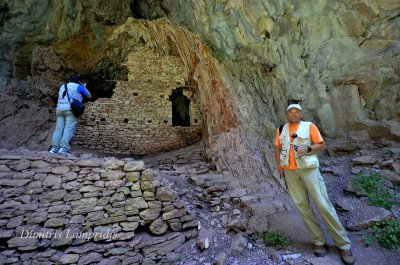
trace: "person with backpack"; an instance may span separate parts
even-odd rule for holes
[[[351,243],[346,234],[345,230],[341,224],[334,207],[330,201],[327,193],[325,183],[319,171],[319,164],[317,153],[327,149],[324,141],[318,129],[313,123],[300,120],[302,112],[302,107],[298,104],[290,104],[287,108],[286,116],[289,122],[277,129],[275,141],[275,154],[277,166],[280,176],[284,178],[289,192],[297,208],[314,243],[314,252],[317,257],[326,255],[326,239],[310,204],[309,195],[312,197],[324,221],[329,233],[340,251],[342,260],[346,265],[354,264],[355,260],[351,250]]]
[[[82,104],[83,96],[90,98],[92,97],[90,92],[80,83],[80,76],[73,74],[70,78],[70,82],[64,84],[60,87],[58,95],[58,99],[56,111],[56,127],[52,137],[52,143],[51,148],[49,152],[51,153],[68,154],[70,150],[70,143],[74,135],[77,126],[79,121],[79,117],[77,115],[83,114],[83,110],[77,111],[80,113],[73,111],[74,104]]]

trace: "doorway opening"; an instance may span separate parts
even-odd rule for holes
[[[183,88],[176,88],[178,89],[174,90],[169,98],[172,103],[172,125],[175,126],[180,126],[189,127],[190,125],[190,101],[183,93]]]

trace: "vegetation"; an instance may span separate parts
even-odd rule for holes
[[[393,189],[390,188],[385,185],[385,181],[381,176],[376,173],[371,173],[367,175],[358,175],[353,178],[353,187],[357,193],[364,194],[368,197],[368,203],[374,206],[383,207],[389,210],[395,205],[399,203],[399,198],[396,192],[399,191],[399,186],[395,185]],[[370,245],[377,242],[386,248],[393,249],[398,249],[400,246],[400,223],[394,219],[389,221],[383,221],[379,222],[367,229],[364,238],[365,245]]]
[[[266,246],[272,246],[282,248],[291,245],[291,241],[290,240],[284,233],[277,231],[264,231],[256,236],[256,238],[262,238]]]
[[[396,250],[400,247],[400,223],[394,220],[386,221],[379,222],[367,230],[367,235],[364,240],[366,245],[370,245],[377,242],[383,246],[383,247]]]
[[[368,175],[358,175],[353,178],[353,186],[357,193],[365,194],[368,198],[369,204],[376,206],[383,207],[389,210],[397,203],[397,197],[394,190],[390,189],[385,186],[385,182],[383,178],[376,173],[372,173]]]

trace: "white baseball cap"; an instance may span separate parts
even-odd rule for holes
[[[300,105],[298,104],[291,104],[287,107],[287,111],[288,111],[292,108],[295,108],[301,111],[302,109]]]

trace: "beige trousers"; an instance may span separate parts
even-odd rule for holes
[[[350,249],[351,243],[346,234],[346,232],[340,222],[335,209],[329,199],[326,189],[325,183],[320,173],[319,168],[309,169],[285,170],[285,178],[289,192],[304,222],[307,229],[310,233],[314,244],[319,245],[324,245],[326,241],[324,234],[317,220],[313,210],[310,204],[309,195],[313,198],[329,232],[337,247],[341,249]]]

